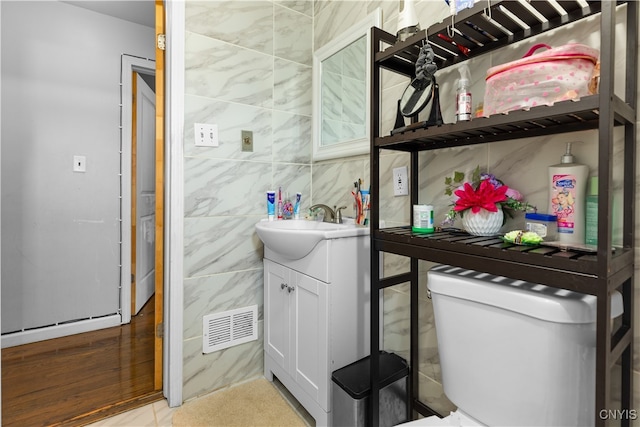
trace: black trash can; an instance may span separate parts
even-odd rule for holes
[[[346,427],[365,426],[370,392],[370,357],[368,356],[333,372],[332,377],[332,413],[333,427]],[[380,427],[393,426],[408,421],[407,391],[408,387],[408,363],[396,354],[381,351],[379,358],[379,423]]]

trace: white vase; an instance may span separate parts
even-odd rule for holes
[[[462,218],[462,222],[465,230],[470,234],[478,236],[491,236],[499,234],[499,232],[503,224],[504,215],[502,209],[498,208],[497,212],[492,212],[482,209],[477,213],[473,213],[470,209],[465,212]]]

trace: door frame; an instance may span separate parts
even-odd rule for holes
[[[144,198],[141,192],[145,192],[140,180],[143,168],[153,169],[155,175],[155,160],[156,145],[163,145],[163,138],[159,143],[155,135],[156,125],[156,114],[155,103],[158,96],[164,96],[163,93],[158,95],[145,78],[152,75],[137,71],[132,73],[132,80],[133,86],[131,95],[132,101],[132,135],[131,144],[132,160],[131,164],[132,170],[131,201],[132,207],[130,216],[132,225],[131,230],[132,235],[131,244],[131,315],[135,316],[155,293],[156,282],[155,277],[156,264],[162,267],[162,263],[155,262],[155,216],[156,212],[155,199],[155,176],[153,180],[153,199]],[[152,252],[154,256],[153,266],[146,265],[150,269],[139,274],[139,267],[143,266],[143,259]],[[154,229],[153,241],[149,239],[148,231],[145,226],[145,221],[141,215],[145,216],[148,222],[151,215]],[[153,122],[145,121],[143,110],[148,115],[148,110],[144,108],[148,101],[153,106]],[[153,135],[153,141],[147,142],[147,149],[153,151],[153,156],[148,159],[149,153],[141,154],[146,140],[142,139],[146,135]],[[143,207],[145,200],[147,205],[153,200],[153,211]],[[156,320],[162,321],[162,310]],[[150,285],[154,286],[152,292],[147,294]],[[158,298],[162,298],[163,293],[159,292]],[[163,233],[162,224],[159,232]]]
[[[163,391],[170,407],[182,405],[183,387],[183,267],[184,245],[184,197],[183,142],[184,120],[185,50],[185,0],[156,0],[156,2],[164,2],[166,21],[165,84],[165,151],[166,155],[165,168],[165,210],[164,215],[165,227],[164,282],[164,309],[165,334],[163,354]]]
[[[182,406],[183,386],[183,303],[184,209],[183,130],[184,124],[185,4],[184,0],[156,0],[156,11],[164,5],[165,15],[166,47],[165,56],[165,112],[164,141],[165,147],[164,178],[164,225],[164,275],[163,282],[164,330],[162,366],[163,393],[170,407]],[[123,225],[123,241],[130,241],[131,228]],[[131,315],[130,301],[122,307],[128,311],[129,320]],[[128,267],[129,295],[130,299],[130,263]],[[131,158],[122,160],[130,168]],[[123,182],[124,188],[132,188]],[[131,80],[131,69],[127,78]],[[124,230],[130,235],[125,238]],[[122,280],[124,285],[128,280]]]
[[[121,205],[122,209],[121,220],[121,285],[120,294],[121,324],[130,323],[132,314],[131,309],[132,295],[131,274],[132,246],[131,242],[132,236],[131,230],[132,220],[131,215],[132,205],[131,201],[132,193],[132,148],[131,143],[133,135],[132,122],[132,101],[131,96],[133,88],[132,73],[155,75],[155,60],[130,55],[122,53],[121,58],[122,87],[121,91],[122,117],[121,166]]]

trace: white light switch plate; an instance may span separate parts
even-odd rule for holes
[[[76,172],[82,172],[82,173],[86,172],[86,156],[74,155],[73,158],[73,171]]]
[[[216,124],[212,124],[194,123],[194,138],[196,146],[213,147],[219,146],[218,131],[218,127]]]
[[[408,195],[408,168],[405,166],[397,168],[393,168],[393,178],[394,192],[394,196],[404,196]]]

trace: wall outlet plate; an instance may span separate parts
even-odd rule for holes
[[[394,196],[408,196],[408,169],[406,165],[401,167],[395,168],[393,170],[393,176]]]
[[[218,127],[216,124],[212,124],[194,123],[194,138],[196,146],[211,147],[215,147],[219,146],[218,131]]]
[[[246,152],[253,152],[253,132],[248,130],[242,130],[241,133],[241,151]]]

